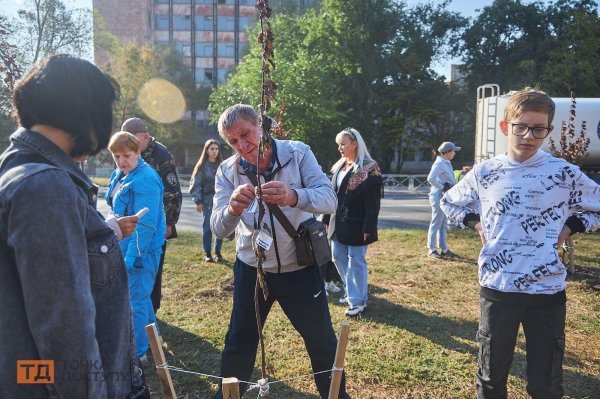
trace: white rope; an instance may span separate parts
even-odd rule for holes
[[[258,383],[240,380],[237,380],[241,383],[249,384],[248,391],[255,389],[259,389],[259,397],[264,395],[264,393],[268,394],[269,389],[269,385],[278,383],[282,383],[295,380],[313,376],[316,375],[336,371],[343,371],[345,368],[338,368],[334,366],[332,369],[316,372],[311,374],[307,374],[295,377],[273,381],[261,386]],[[172,366],[165,362],[165,363],[160,365],[156,365],[156,369],[165,369],[178,372],[197,375],[220,380],[223,380],[223,377],[208,374],[186,370],[178,367]]]

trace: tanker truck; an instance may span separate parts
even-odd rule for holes
[[[496,84],[485,84],[477,89],[477,110],[475,148],[475,163],[480,162],[507,151],[507,140],[500,130],[499,124],[504,115],[504,108],[512,92],[500,95],[500,87]],[[588,150],[589,155],[583,160],[582,169],[600,171],[600,98],[576,98],[576,109],[575,132],[578,136],[582,121],[586,121],[587,133],[586,137],[590,138],[590,144]],[[560,134],[562,121],[568,122],[571,103],[571,98],[553,98],[556,105],[556,109],[553,122],[554,130],[544,143],[542,150],[550,152],[549,138],[552,137],[557,145]]]

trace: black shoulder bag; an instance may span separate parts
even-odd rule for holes
[[[300,266],[321,266],[331,261],[331,251],[328,240],[326,230],[323,223],[312,217],[301,223],[296,231],[278,205],[266,203],[269,209],[289,235],[293,238],[296,247],[297,263]],[[244,169],[245,172],[252,184],[256,187],[258,183],[258,180],[255,173],[248,169]]]

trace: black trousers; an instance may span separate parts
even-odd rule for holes
[[[565,345],[565,328],[566,304],[546,306],[531,306],[494,302],[480,297],[480,305],[481,317],[477,337],[479,344],[478,366],[476,383],[478,399],[507,399],[507,381],[516,342],[519,325],[522,324],[526,340],[527,380],[527,392],[535,399],[545,399],[562,398],[564,392],[562,384],[562,367]]]
[[[160,258],[159,265],[155,281],[151,295],[151,300],[153,307],[155,315],[160,307],[162,295],[162,277],[163,267],[167,244],[166,239],[162,247],[162,253]]]
[[[266,279],[270,297],[265,301],[261,293],[259,304],[259,309],[263,326],[273,303],[277,300],[282,309],[294,327],[302,336],[311,361],[313,372],[331,370],[334,363],[337,341],[331,322],[326,293],[321,275],[317,267],[308,267],[295,272],[283,273],[266,273]],[[254,293],[257,269],[247,265],[237,259],[234,265],[234,289],[233,308],[221,360],[221,369],[220,373],[222,377],[235,377],[240,380],[249,381],[256,358],[259,337],[257,329],[254,304]],[[321,398],[328,398],[331,373],[323,373],[313,376]],[[345,375],[343,375],[339,397],[341,399],[350,399],[345,390]],[[247,388],[246,384],[240,384],[241,395]],[[214,397],[218,399],[223,397],[220,389]],[[266,354],[273,356],[277,354]]]

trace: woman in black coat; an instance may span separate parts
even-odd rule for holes
[[[378,165],[371,157],[359,132],[352,128],[346,128],[335,137],[341,157],[332,167],[332,185],[338,196],[338,205],[335,213],[324,217],[324,224],[328,225],[328,236],[332,242],[332,256],[344,284],[345,294],[340,302],[349,304],[345,315],[354,316],[359,315],[366,309],[368,292],[368,276],[366,258],[368,244],[377,241],[377,224],[383,183],[381,173]]]

